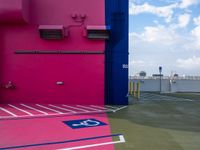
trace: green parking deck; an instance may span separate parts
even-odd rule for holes
[[[140,101],[135,103],[131,105],[127,108],[121,111],[114,114],[109,114],[109,120],[113,131],[121,133],[125,135],[126,139],[126,144],[122,145],[116,145],[116,150],[200,150],[200,100],[195,100],[187,98],[189,97],[183,98],[156,94],[150,93],[142,93]],[[129,101],[133,102],[132,97]]]

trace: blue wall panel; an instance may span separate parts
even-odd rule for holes
[[[110,38],[106,43],[106,65],[105,70],[106,74],[105,81],[106,85],[105,90],[105,96],[106,104],[119,105],[127,105],[128,103],[128,99],[127,95],[128,91],[128,0],[105,0],[106,4],[106,25],[110,25],[111,27],[111,33]]]

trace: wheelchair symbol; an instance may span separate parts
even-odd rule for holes
[[[88,119],[89,120],[86,120],[79,123],[81,124],[72,124],[73,127],[84,126],[88,127],[92,127],[100,125],[100,122]]]

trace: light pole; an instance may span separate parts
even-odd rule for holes
[[[162,66],[159,66],[159,71],[160,75],[159,73],[160,79],[160,94],[161,92],[162,88],[161,90],[162,85],[161,80]]]

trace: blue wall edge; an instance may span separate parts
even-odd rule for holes
[[[110,38],[106,43],[105,50],[106,48],[105,55],[105,104],[114,105],[128,105],[128,96],[127,98],[128,92],[128,7],[128,0],[105,0],[106,24],[106,25],[111,26],[111,33]]]

